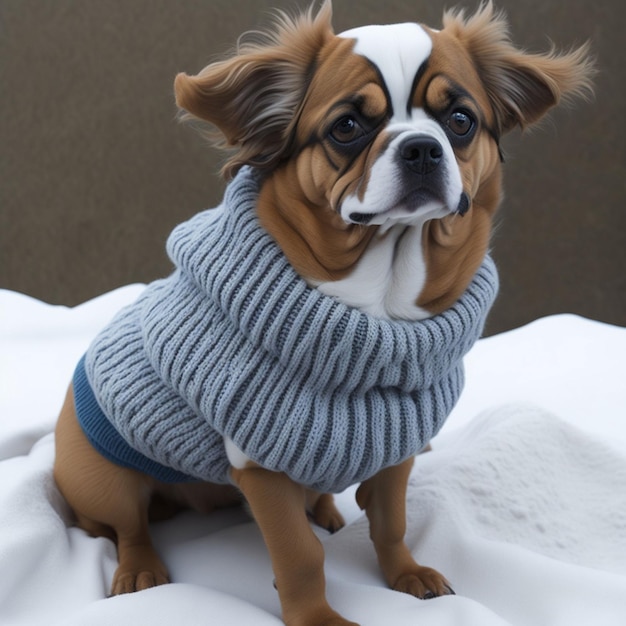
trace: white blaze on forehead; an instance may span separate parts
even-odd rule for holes
[[[414,23],[388,25],[374,25],[355,28],[340,34],[339,37],[356,39],[354,52],[367,58],[377,67],[384,81],[390,97],[395,120],[406,119],[408,105],[412,97],[411,91],[418,70],[430,55],[432,48],[432,39],[422,27]]]

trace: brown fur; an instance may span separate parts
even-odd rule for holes
[[[259,218],[304,278],[333,281],[350,273],[365,251],[378,228],[345,224],[334,210],[347,193],[364,193],[373,160],[388,140],[383,130],[354,162],[348,163],[324,141],[329,105],[345,97],[359,97],[371,116],[384,118],[385,101],[376,74],[364,59],[353,54],[351,40],[335,38],[330,23],[332,6],[326,1],[316,16],[311,11],[295,20],[281,16],[274,32],[240,46],[235,56],[207,67],[197,76],[178,75],[175,84],[177,103],[190,114],[219,128],[220,145],[231,150],[223,172],[229,176],[248,163],[267,172],[258,203]],[[489,240],[492,218],[500,200],[501,184],[498,138],[515,126],[531,125],[564,96],[588,93],[591,69],[585,46],[566,54],[528,55],[512,47],[503,20],[488,2],[468,19],[460,12],[447,12],[444,17],[444,31],[432,32],[433,52],[414,96],[416,105],[436,110],[445,108],[450,86],[461,86],[472,97],[464,104],[480,118],[481,131],[469,145],[455,150],[465,190],[472,200],[468,214],[430,221],[423,230],[423,248],[429,279],[417,302],[433,313],[447,308],[462,293],[483,258]],[[120,468],[102,457],[89,443],[76,420],[71,386],[56,428],[55,479],[75,513],[78,525],[91,533],[111,537],[117,542],[119,563],[110,592],[116,594],[148,588],[169,581],[166,568],[152,546],[148,528],[149,512],[156,512],[155,496],[161,501],[161,516],[187,505],[206,512],[239,503],[239,492],[234,488],[206,484],[167,486],[132,470]],[[352,625],[331,609],[326,600],[322,546],[310,527],[305,510],[312,511],[314,520],[334,532],[344,523],[330,495],[313,494],[285,476],[252,466],[232,471],[233,481],[244,495],[261,530],[270,553],[285,622],[291,626]],[[370,521],[370,533],[385,580],[394,589],[422,598],[452,593],[443,575],[417,564],[405,544],[405,491],[412,464],[412,460],[384,470],[359,486],[356,499]]]

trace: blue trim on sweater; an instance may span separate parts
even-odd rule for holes
[[[165,466],[147,457],[131,447],[123,438],[106,417],[98,403],[87,377],[84,365],[86,356],[83,356],[78,363],[73,376],[73,389],[76,415],[85,434],[95,449],[106,458],[117,465],[144,473],[162,482],[175,483],[198,481],[193,477]]]

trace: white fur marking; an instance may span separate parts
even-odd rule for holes
[[[238,469],[245,469],[247,464],[251,459],[244,454],[229,437],[224,437],[224,443],[228,460],[233,468]]]
[[[321,283],[315,285],[322,293],[336,298],[348,306],[352,306],[378,318],[416,320],[427,318],[431,314],[416,305],[417,294],[421,292],[426,280],[426,275],[422,252],[422,231],[423,223],[409,225],[397,224],[381,228],[380,232],[370,244],[354,271],[346,278],[336,281]],[[425,221],[431,216],[424,216]]]
[[[376,65],[384,79],[392,102],[395,120],[407,120],[407,107],[411,99],[411,89],[417,72],[430,55],[432,48],[432,40],[422,27],[414,23],[404,23],[402,24],[365,26],[349,30],[338,36],[357,39],[354,52],[367,58]]]

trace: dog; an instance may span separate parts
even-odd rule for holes
[[[441,31],[414,23],[357,27],[336,36],[331,25],[332,6],[327,0],[316,13],[313,8],[293,18],[281,13],[273,29],[242,42],[233,56],[210,64],[197,75],[178,74],[175,81],[176,101],[186,117],[210,123],[215,143],[229,154],[222,172],[228,179],[253,170],[259,188],[254,205],[257,220],[313,294],[343,304],[342,321],[352,308],[372,318],[410,324],[442,315],[462,299],[487,256],[494,215],[501,201],[502,156],[499,141],[511,128],[532,126],[560,101],[590,94],[593,69],[587,45],[562,53],[528,54],[515,47],[509,39],[505,20],[488,1],[469,17],[462,11],[446,11]],[[234,436],[219,435],[228,466],[228,482],[177,482],[175,472],[167,482],[137,469],[129,460],[136,452],[124,446],[118,456],[105,453],[88,430],[89,416],[79,422],[77,405],[97,408],[80,394],[73,379],[56,427],[55,481],[75,514],[77,525],[94,535],[111,537],[117,543],[119,562],[110,593],[119,594],[168,583],[168,571],[150,542],[148,519],[165,516],[186,505],[204,512],[240,503],[242,494],[260,528],[270,554],[284,621],[291,626],[353,624],[331,609],[325,597],[322,547],[311,529],[305,511],[320,525],[334,532],[344,524],[330,494],[298,483],[291,475],[259,464]],[[425,599],[455,593],[441,573],[416,563],[405,543],[405,492],[414,457],[429,441],[420,439],[419,448],[399,462],[381,468],[361,482],[355,498],[369,519],[370,533],[384,578],[391,588]],[[162,348],[152,366],[163,369],[196,362],[202,323],[186,324],[192,347],[183,353]],[[222,298],[237,299],[237,292],[227,293],[228,277],[217,291],[210,275],[220,271],[219,258],[195,277]],[[208,380],[225,376],[219,397],[240,371],[225,364],[223,375],[214,369]],[[137,391],[130,390],[125,411],[132,423]],[[254,254],[237,244],[238,267]],[[148,327],[158,306],[158,297],[143,316]],[[158,343],[163,329],[152,324],[146,333]],[[172,291],[172,309],[185,298]],[[189,242],[196,231],[190,229],[179,237]],[[189,366],[184,374],[190,381],[198,372]],[[255,395],[248,396],[249,406],[260,406]],[[158,284],[157,293],[166,292],[169,283]],[[193,255],[180,253],[182,265]],[[183,436],[175,440],[176,446],[186,446]],[[173,314],[187,316],[183,305]],[[108,399],[98,402],[106,412]],[[106,349],[117,349],[112,339]]]

